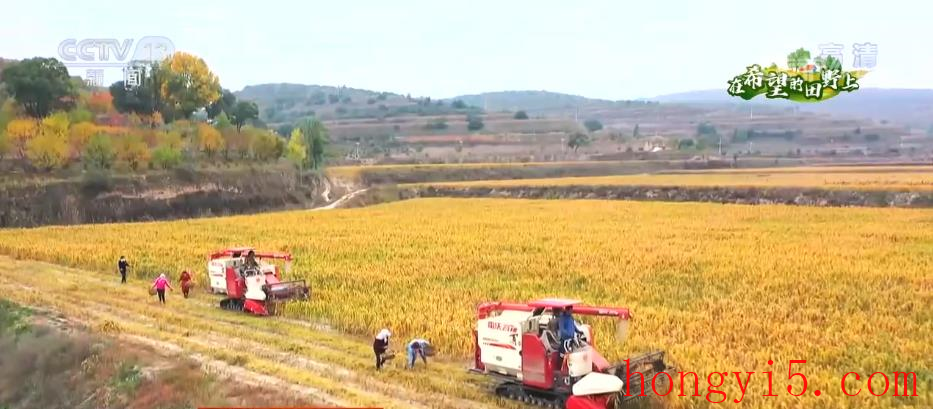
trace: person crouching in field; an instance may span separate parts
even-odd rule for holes
[[[185,270],[181,273],[180,280],[184,298],[188,298],[190,289],[192,284],[192,278],[188,270]]]
[[[407,346],[407,369],[413,369],[417,356],[421,357],[425,365],[427,365],[426,356],[434,356],[433,347],[428,340],[420,339],[414,339]]]
[[[170,290],[174,290],[170,284],[164,273],[155,280],[151,288],[156,290],[159,300],[163,304],[165,304],[165,291],[166,287]]]
[[[383,329],[374,337],[373,348],[376,359],[376,369],[378,370],[382,368],[387,359],[386,359],[385,355],[388,349],[389,341],[391,334],[388,329]]]

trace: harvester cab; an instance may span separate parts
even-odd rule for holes
[[[243,311],[257,315],[272,315],[279,303],[296,299],[301,300],[310,298],[310,290],[304,280],[298,280],[285,282],[281,280],[281,267],[274,262],[281,261],[287,274],[291,271],[292,254],[280,252],[257,252],[251,248],[228,248],[209,255],[208,271],[212,293],[227,294],[225,299],[220,302],[221,308],[230,310]]]
[[[543,299],[522,304],[495,302],[481,304],[478,309],[478,323],[474,333],[475,349],[473,370],[498,380],[496,393],[501,396],[547,407],[573,409],[606,409],[623,407],[637,398],[641,393],[645,378],[649,382],[656,373],[670,370],[664,359],[664,353],[659,351],[628,359],[628,363],[612,365],[595,349],[593,327],[575,321],[577,329],[584,334],[569,342],[566,348],[561,344],[557,325],[561,312],[570,307],[574,315],[610,317],[617,319],[617,338],[626,336],[631,313],[625,308],[584,306],[579,300],[557,299]],[[629,370],[634,375],[626,386]],[[644,376],[634,374],[636,370]],[[649,386],[646,395],[651,393]]]

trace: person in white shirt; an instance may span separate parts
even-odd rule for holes
[[[374,352],[376,359],[376,368],[377,370],[381,369],[386,361],[386,359],[384,355],[388,349],[389,341],[391,334],[389,330],[384,328],[376,335],[374,340],[373,347]]]

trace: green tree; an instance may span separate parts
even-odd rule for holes
[[[256,103],[251,101],[240,101],[236,103],[230,119],[236,127],[238,133],[244,125],[249,121],[254,119],[258,119],[258,107]]]
[[[467,116],[467,129],[470,131],[475,131],[480,130],[484,128],[484,123],[481,117],[472,114]]]
[[[210,104],[206,109],[209,118],[213,119],[222,113],[226,113],[228,116],[232,116],[232,112],[237,103],[237,99],[234,93],[227,89],[223,89],[220,98]]]
[[[811,55],[809,51],[803,48],[799,48],[799,49],[787,55],[787,63],[789,68],[796,70],[807,65],[811,57]]]
[[[593,119],[589,119],[585,121],[584,122],[584,127],[590,132],[594,132],[603,129],[603,125],[599,120]]]
[[[711,123],[707,122],[703,122],[697,125],[697,135],[703,136],[706,135],[717,135],[717,131],[715,127]]]
[[[529,119],[529,117],[527,113],[523,110],[519,110],[514,114],[513,118],[517,120],[524,120]]]
[[[6,67],[0,75],[0,82],[23,109],[26,114],[35,118],[42,118],[59,109],[69,109],[74,106],[74,101],[77,97],[77,90],[69,75],[66,67],[60,62],[53,58],[36,57],[24,60]]]
[[[217,129],[221,130],[232,127],[233,125],[225,112],[221,112],[218,116],[216,116],[214,121],[214,125]]]
[[[465,109],[467,108],[467,104],[463,101],[458,99],[452,102],[451,107],[455,109]]]
[[[162,169],[172,169],[181,164],[182,159],[182,155],[180,150],[173,149],[167,146],[161,146],[152,151],[152,162],[155,167]]]
[[[324,166],[324,158],[325,148],[329,141],[329,132],[321,121],[313,118],[309,118],[299,122],[299,127],[304,138],[304,146],[306,150],[305,160],[306,162],[305,168],[322,169]]]
[[[632,133],[633,139],[638,138],[640,129],[639,128],[639,124],[636,124],[633,130],[633,135]]]
[[[583,146],[589,145],[591,142],[589,135],[581,132],[576,132],[570,136],[567,142],[567,146],[571,148],[576,153],[579,148]]]
[[[832,56],[823,57],[819,56],[814,59],[814,64],[822,70],[842,70],[842,65],[839,60]]]
[[[680,141],[679,139],[677,146],[678,150],[685,150],[693,148],[695,145],[695,141],[692,139],[681,139]]]
[[[159,111],[168,122],[175,118],[173,113],[162,105],[162,100],[160,88],[165,76],[157,62],[150,67],[143,65],[132,66],[132,69],[139,71],[141,76],[139,85],[133,86],[127,86],[124,81],[115,82],[109,88],[109,92],[112,98],[112,104],[119,113],[134,113],[141,116],[150,116]]]

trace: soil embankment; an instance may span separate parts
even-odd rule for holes
[[[467,198],[490,197],[496,198],[637,200],[683,202],[704,202],[750,204],[778,204],[816,206],[911,207],[933,207],[933,192],[910,192],[867,190],[846,190],[803,188],[709,187],[653,186],[518,186],[501,187],[461,186],[427,186],[402,187],[396,191],[399,199],[409,199],[423,197],[448,197]]]
[[[40,183],[0,185],[0,228],[93,223],[162,220],[253,213],[265,211],[308,208],[326,205],[348,193],[348,186],[332,183],[326,177],[316,174],[299,176],[291,169],[272,168],[268,169],[251,169],[196,171],[189,170],[125,177],[89,176],[72,180],[60,180]]]

